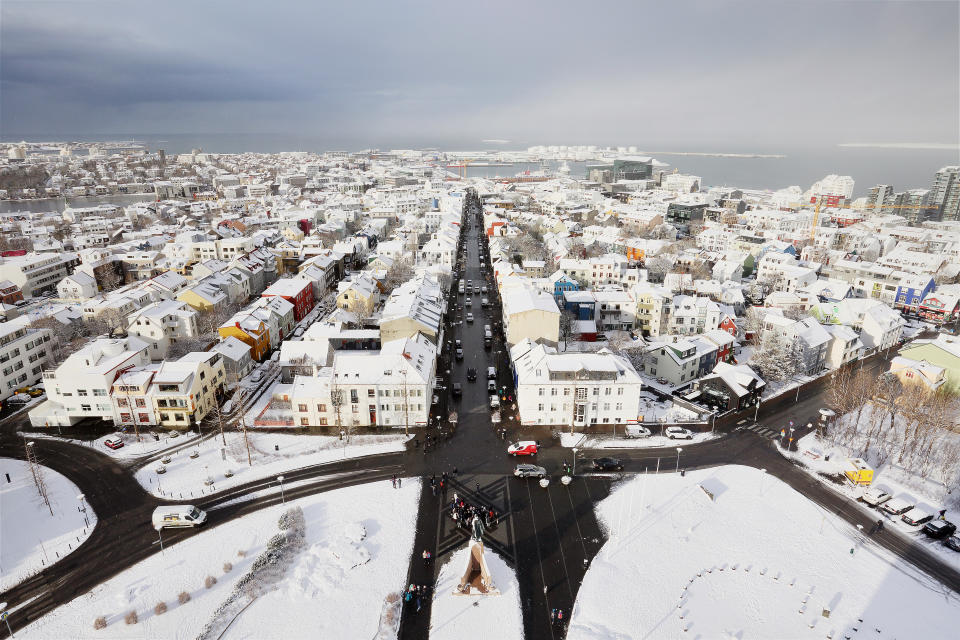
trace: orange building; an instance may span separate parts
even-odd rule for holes
[[[270,339],[269,330],[266,324],[251,314],[234,316],[230,321],[219,327],[218,332],[222,338],[235,337],[250,346],[251,357],[257,361],[263,360],[270,351]]]

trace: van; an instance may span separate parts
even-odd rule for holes
[[[196,527],[205,523],[207,519],[207,514],[193,505],[170,505],[156,508],[153,513],[152,520],[154,528],[158,530],[165,528]]]
[[[626,438],[642,438],[651,436],[650,430],[640,425],[630,424],[626,425],[624,434]]]

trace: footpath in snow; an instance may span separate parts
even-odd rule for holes
[[[400,451],[404,449],[407,438],[403,434],[351,436],[348,441],[335,436],[319,436],[248,432],[252,465],[248,464],[247,449],[242,433],[233,432],[225,434],[227,445],[223,445],[220,435],[201,442],[197,447],[187,447],[170,455],[168,463],[164,458],[138,470],[135,477],[146,490],[157,496],[172,499],[185,499],[194,498],[250,481],[275,476],[289,470],[351,458]],[[157,473],[162,467],[165,473]]]
[[[80,490],[64,476],[49,468],[39,467],[50,504],[49,508],[39,493],[28,462],[0,457],[0,549],[0,591],[8,589],[36,572],[66,556],[79,546],[92,532],[97,520],[95,513],[84,501],[79,500]]]
[[[523,640],[523,624],[517,579],[513,571],[502,558],[490,549],[486,550],[484,556],[495,588],[499,590],[500,595],[454,595],[466,567],[470,549],[466,546],[451,555],[450,559],[441,567],[433,595],[430,640],[464,640],[472,638],[495,638],[499,640]]]
[[[399,601],[412,548],[420,488],[417,481],[410,481],[394,490],[389,482],[379,482],[332,491],[271,507],[204,532],[154,555],[18,632],[17,638],[218,638],[298,638],[307,637],[370,640],[383,629],[385,637],[396,637]],[[301,533],[295,540],[286,529],[288,544],[275,562],[265,562],[267,548],[277,549],[280,515],[299,506],[303,515]],[[94,630],[96,618],[102,617],[105,628]],[[136,622],[128,625],[129,612],[136,612]],[[267,568],[251,574],[254,565]]]
[[[684,477],[675,474],[641,475],[625,483],[599,505],[598,512],[610,536],[586,574],[573,611],[568,638],[578,640],[648,638],[942,638],[955,637],[960,611],[960,598],[871,542],[868,536],[815,505],[787,485],[752,468],[731,466],[690,472]]]

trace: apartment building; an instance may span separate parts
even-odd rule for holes
[[[14,394],[15,389],[33,384],[40,380],[42,371],[52,360],[49,345],[51,338],[51,330],[32,328],[29,316],[22,316],[12,320],[0,323],[0,400],[4,400]]]
[[[19,287],[25,297],[29,298],[41,292],[54,289],[61,280],[68,275],[68,268],[72,259],[70,254],[49,254],[27,253],[22,255],[0,257],[0,280],[8,280]]]
[[[184,302],[176,301],[159,301],[139,309],[127,316],[127,334],[139,337],[150,345],[149,350],[151,359],[155,361],[164,360],[170,347],[178,341],[198,336],[198,312]]]
[[[543,424],[582,428],[597,424],[625,425],[637,422],[639,417],[639,403],[642,386],[641,378],[626,359],[605,349],[595,353],[570,353],[558,354],[553,347],[537,343],[528,338],[513,346],[510,351],[520,419],[523,425]]]

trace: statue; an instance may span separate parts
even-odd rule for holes
[[[492,585],[492,578],[487,567],[484,555],[484,547],[482,539],[485,532],[485,526],[482,519],[478,516],[474,516],[470,522],[471,538],[469,546],[469,554],[466,569],[454,593],[456,595],[499,595],[499,591]]]

